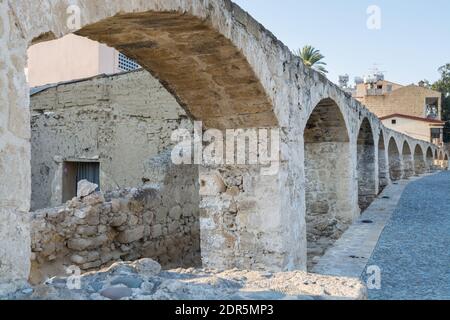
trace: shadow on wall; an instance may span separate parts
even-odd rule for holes
[[[344,118],[335,102],[330,99],[325,99],[318,104],[312,113],[306,125],[304,134],[305,142],[305,180],[306,212],[308,269],[310,270],[327,249],[337,240],[348,227],[353,219],[350,215],[352,202],[350,196],[351,179],[349,137]]]

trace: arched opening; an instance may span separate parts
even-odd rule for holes
[[[427,150],[426,159],[427,171],[431,172],[434,168],[434,158],[433,151],[431,147],[430,146]]]
[[[273,111],[273,107],[261,82],[244,54],[245,50],[237,45],[236,37],[228,34],[228,26],[222,27],[221,23],[211,23],[213,19],[210,15],[220,15],[214,17],[214,22],[220,21],[227,25],[227,11],[222,18],[223,11],[218,11],[215,3],[205,8],[199,8],[204,4],[195,2],[194,9],[173,10],[164,12],[146,11],[142,13],[121,14],[101,20],[95,17],[92,21],[100,20],[79,30],[75,34],[107,45],[126,55],[152,74],[158,81],[175,99],[177,104],[183,108],[186,116],[193,120],[202,120],[205,127],[221,129],[231,128],[276,127],[278,122]],[[180,223],[180,213],[197,226],[201,225],[192,217],[188,217],[188,209],[179,207],[180,201],[178,197],[187,198],[187,192],[180,192],[170,199],[178,203],[166,211],[155,210],[165,222],[176,221],[170,228],[187,230],[187,226]],[[221,247],[220,258],[211,241],[202,245],[203,254],[213,256],[209,261],[217,265],[226,259],[228,264],[237,264],[228,255],[227,249],[235,256],[234,243],[227,243],[227,248]],[[209,230],[206,239],[223,236],[222,230]],[[147,128],[141,123],[139,127],[145,137],[156,128]],[[165,2],[155,1],[145,1],[146,4],[155,3],[158,8],[165,7]],[[176,183],[172,179],[170,188],[184,188],[183,183]],[[144,109],[144,114],[132,114],[136,119],[149,116]],[[159,105],[160,111],[170,113],[164,103]],[[254,248],[253,237],[247,241],[248,248]],[[120,138],[124,140],[131,139],[135,136],[125,134]],[[239,245],[247,252],[253,249],[247,249],[243,240]],[[230,182],[226,185],[231,189],[239,189]],[[136,100],[135,94],[127,94],[127,98]],[[88,20],[94,13],[84,12]],[[195,17],[191,11],[198,11],[200,17]],[[243,176],[238,176],[235,180],[237,185]],[[167,229],[163,224],[158,223],[158,228]],[[179,5],[189,7],[188,1]],[[168,250],[182,246],[168,246]],[[199,210],[193,202],[193,211]],[[133,129],[122,128],[125,133]],[[151,233],[157,234],[161,231],[157,229]],[[168,7],[178,5],[172,2]],[[178,173],[177,177],[181,179],[183,175]],[[185,185],[195,185],[188,181]],[[233,210],[232,218],[237,216]],[[130,144],[130,149],[137,146]],[[121,152],[127,156],[131,153]],[[146,101],[153,100],[148,96]],[[113,8],[106,12],[114,12]],[[110,153],[105,156],[115,156]],[[234,42],[228,38],[234,38]],[[149,92],[144,88],[143,92]],[[268,231],[264,236],[268,237]]]
[[[438,165],[440,168],[444,168],[444,154],[442,150],[439,151],[438,161]]]
[[[414,166],[415,174],[417,175],[425,173],[427,169],[427,166],[422,148],[420,145],[416,145],[414,153]]]
[[[402,150],[403,170],[403,178],[406,179],[414,175],[414,161],[410,146],[409,145],[407,141],[404,141]]]
[[[390,177],[392,181],[396,181],[401,179],[403,174],[402,171],[402,163],[399,150],[396,142],[394,138],[392,136],[391,138],[388,147],[388,153],[389,167]]]
[[[448,169],[448,154],[445,154],[443,163],[443,167],[444,169]]]
[[[379,178],[379,192],[382,192],[385,187],[389,184],[389,175],[387,159],[386,152],[387,151],[385,145],[384,135],[383,131],[380,131],[380,133],[378,145],[378,156]]]
[[[377,191],[375,177],[375,146],[372,129],[370,123],[366,117],[362,123],[359,132],[357,142],[357,162],[358,184],[358,201],[361,211],[364,211],[372,202],[376,196]]]
[[[75,34],[103,43],[118,50],[150,72],[173,94],[194,120],[202,120],[206,127],[220,129],[258,127],[277,127],[277,121],[264,89],[245,56],[230,40],[213,28],[210,23],[193,15],[176,12],[149,12],[121,14],[84,27]]]
[[[313,111],[306,125],[304,133],[305,153],[305,181],[307,242],[308,256],[308,269],[312,268],[317,261],[325,252],[344,232],[352,221],[355,209],[352,204],[352,185],[351,160],[348,131],[342,114],[336,103],[330,99],[325,99],[318,104]]]

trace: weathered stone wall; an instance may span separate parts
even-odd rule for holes
[[[326,249],[332,245],[343,233],[353,221],[353,217],[349,214],[352,210],[349,201],[350,177],[348,168],[350,164],[348,143],[324,142],[325,143],[305,144],[306,182],[306,223],[308,247],[308,266],[311,268],[314,262],[325,253]]]
[[[352,220],[358,219],[357,152],[357,136],[362,120],[367,117],[374,133],[382,129],[388,142],[394,136],[399,146],[405,140],[428,145],[387,129],[366,108],[320,74],[307,67],[267,30],[231,1],[161,0],[135,1],[103,0],[81,0],[41,1],[7,0],[0,2],[0,79],[3,88],[0,115],[1,126],[0,139],[1,152],[0,179],[7,182],[0,195],[2,228],[0,232],[2,266],[0,272],[1,281],[26,278],[28,268],[29,242],[25,212],[29,210],[30,182],[30,165],[28,92],[24,74],[27,47],[33,43],[60,37],[75,30],[69,30],[67,9],[69,5],[78,5],[81,12],[81,28],[78,33],[110,44],[129,55],[154,74],[176,98],[192,119],[205,120],[206,126],[222,128],[279,127],[281,132],[280,169],[278,173],[269,177],[253,174],[254,179],[265,183],[259,185],[253,214],[248,226],[253,231],[244,243],[240,243],[240,234],[248,228],[244,226],[236,231],[232,247],[240,254],[227,256],[202,240],[202,251],[209,261],[227,261],[226,266],[240,265],[240,260],[234,258],[261,252],[265,255],[257,259],[269,269],[290,270],[306,268],[306,222],[304,132],[308,119],[320,102],[326,99],[333,101],[342,114],[348,136],[349,179],[346,191],[347,207],[342,213]],[[221,194],[202,197],[202,216],[206,217],[205,221],[224,216],[228,209],[220,200]]]
[[[389,161],[390,177],[393,182],[394,181],[401,179],[403,175],[403,167],[402,160],[397,143],[394,138],[389,139],[388,152]]]
[[[409,178],[415,174],[414,169],[414,160],[412,152],[408,142],[405,141],[403,145],[402,157],[403,157],[402,161],[403,165],[403,178],[405,179]]]
[[[378,148],[377,152],[378,158],[378,167],[379,189],[378,187],[379,192],[383,191],[386,186],[390,184],[389,166],[387,152],[386,144],[384,140],[384,136],[381,130],[378,142]]]
[[[416,175],[422,174],[428,171],[427,166],[427,164],[425,158],[424,153],[422,149],[419,145],[417,145],[414,151],[414,160],[413,158],[414,166],[415,166],[414,169]]]
[[[202,248],[209,248],[201,253],[204,265],[219,268],[231,269],[235,267],[243,269],[262,270],[268,269],[279,270],[285,258],[283,251],[284,244],[280,241],[280,237],[273,237],[278,231],[279,225],[283,223],[278,215],[272,214],[278,209],[277,194],[278,190],[273,187],[273,180],[278,178],[272,175],[264,176],[260,175],[261,167],[256,166],[242,166],[204,167],[200,168],[201,222],[201,234]]]
[[[156,160],[152,160],[153,166],[149,165],[147,171],[153,181],[143,188],[112,191],[105,194],[95,193],[84,198],[75,198],[63,206],[51,209],[45,209],[32,213],[31,226],[33,260],[31,279],[35,284],[47,276],[65,274],[65,267],[76,265],[85,271],[105,266],[119,260],[128,261],[146,257],[156,260],[165,268],[186,267],[195,267],[201,265],[200,248],[198,170],[193,166],[170,166],[164,156]],[[159,174],[153,169],[161,170]]]
[[[100,76],[89,79],[56,85],[31,96],[32,116],[31,120],[32,136],[31,160],[32,176],[32,210],[60,205],[63,201],[63,193],[62,189],[64,161],[94,161],[100,163],[100,186],[103,191],[113,190],[117,188],[128,188],[142,185],[144,176],[144,160],[157,155],[172,145],[171,136],[174,129],[193,127],[185,112],[170,93],[153,77],[145,70],[110,76]]]
[[[358,201],[359,207],[363,212],[376,197],[378,188],[377,189],[376,177],[375,146],[372,129],[367,119],[365,119],[362,124],[358,137],[357,146],[357,162],[358,184]]]

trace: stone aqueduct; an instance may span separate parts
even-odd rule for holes
[[[28,277],[30,265],[30,233],[28,219],[30,200],[30,152],[29,95],[24,72],[27,48],[35,43],[61,37],[73,31],[67,27],[67,7],[77,5],[81,10],[81,28],[75,33],[113,46],[137,61],[157,78],[175,97],[193,119],[200,120],[209,128],[231,128],[276,127],[281,129],[280,171],[274,176],[263,176],[251,166],[201,167],[200,176],[214,185],[219,179],[238,188],[239,192],[232,195],[222,191],[202,196],[200,219],[203,263],[209,267],[283,270],[306,269],[308,242],[318,240],[323,232],[335,234],[340,225],[347,225],[358,218],[362,210],[392,181],[428,171],[436,164],[448,166],[448,155],[433,145],[386,129],[374,115],[320,74],[308,68],[265,28],[229,0],[0,0],[0,198],[0,282],[24,279]]]

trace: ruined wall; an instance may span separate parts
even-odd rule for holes
[[[146,71],[138,71],[110,76],[100,76],[87,80],[58,85],[33,95],[31,99],[32,117],[31,121],[32,133],[32,210],[59,205],[63,202],[62,195],[62,174],[64,161],[90,160],[100,162],[100,186],[103,191],[142,185],[145,160],[160,153],[171,145],[170,136],[176,128],[191,126],[186,114],[173,97],[159,82]]]
[[[66,267],[74,265],[85,271],[105,266],[120,260],[128,261],[146,257],[158,261],[164,268],[193,267],[201,265],[200,248],[198,170],[195,166],[173,166],[167,163],[167,156],[163,156],[150,161],[146,171],[151,182],[143,188],[125,189],[112,191],[105,194],[95,193],[83,198],[76,198],[57,208],[40,210],[32,213],[31,223],[32,253],[32,266],[31,281],[36,283],[48,276],[63,275]]]
[[[274,186],[277,181],[277,175],[260,175],[260,166],[232,166],[208,167],[204,166],[200,168],[201,222],[202,261],[208,267],[231,269],[235,268],[257,270],[279,270],[286,258],[285,246],[280,237],[272,237],[279,232],[279,225],[286,222],[280,220],[280,216],[274,213],[279,205],[278,201],[278,191]],[[209,249],[204,251],[203,247]]]

